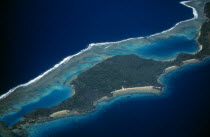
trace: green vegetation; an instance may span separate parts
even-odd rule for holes
[[[154,61],[155,60],[141,58],[135,55],[121,55],[112,57],[105,60],[82,73],[77,76],[70,84],[73,85],[75,92],[74,96],[53,107],[49,108],[44,108],[35,110],[29,114],[25,115],[25,119],[14,126],[13,128],[18,128],[26,123],[35,122],[41,122],[54,119],[49,116],[53,113],[58,111],[65,110],[76,111],[80,113],[87,113],[95,108],[94,102],[100,99],[105,96],[111,97],[112,96],[111,92],[122,88],[139,87],[148,86],[161,87],[165,86],[157,82],[158,77],[163,73],[166,68],[174,65],[181,66],[183,61],[191,59],[197,59],[202,60],[206,57],[210,55],[210,21],[206,19],[206,22],[202,25],[201,30],[201,34],[198,40],[199,44],[203,45],[203,49],[198,53],[194,55],[188,54],[179,54],[175,60],[170,62]],[[207,17],[210,18],[210,3],[207,3],[205,7],[205,12]]]
[[[25,116],[28,118],[38,118],[43,116],[47,117],[54,112],[64,110],[76,111],[82,113],[87,112],[91,110],[95,107],[93,103],[98,100],[105,96],[112,96],[111,92],[117,90],[122,89],[122,87],[126,88],[137,87],[151,86],[158,87],[162,87],[164,86],[157,82],[157,78],[163,73],[166,68],[172,65],[172,62],[164,62],[156,61],[149,59],[144,59],[132,54],[133,55],[121,55],[112,57],[101,62],[84,72],[78,75],[78,77],[73,80],[70,84],[73,85],[75,91],[75,95],[56,106],[48,109],[39,109]]]

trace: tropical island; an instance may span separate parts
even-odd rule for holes
[[[210,55],[210,40],[209,36],[210,28],[210,24],[208,20],[201,26],[201,33],[198,39],[198,43],[202,45],[202,50],[195,55],[183,53],[178,55],[176,59],[171,61],[156,61],[151,59],[147,59],[139,57],[133,54],[127,55],[120,55],[109,58],[97,64],[84,72],[80,73],[77,77],[70,82],[70,83],[74,88],[75,93],[74,96],[55,106],[51,108],[45,108],[36,110],[24,116],[27,119],[37,119],[39,120],[43,117],[50,117],[54,113],[64,110],[68,110],[69,115],[76,114],[84,114],[94,109],[95,107],[94,103],[103,98],[113,98],[115,91],[119,90],[118,93],[122,92],[123,90],[131,88],[152,86],[153,90],[157,92],[151,91],[144,92],[140,89],[139,92],[155,94],[161,94],[163,85],[156,80],[162,75],[166,70],[172,66],[181,66],[188,62],[201,61]],[[206,3],[205,12],[208,18],[210,19],[210,3]],[[126,93],[129,94],[130,92]]]
[[[41,122],[44,122],[68,116],[85,114],[94,110],[99,102],[109,100],[118,96],[128,94],[144,93],[149,94],[160,95],[163,91],[164,85],[158,82],[159,77],[172,69],[181,67],[186,64],[191,63],[197,61],[202,61],[207,58],[210,54],[210,21],[209,23],[210,15],[210,3],[205,4],[204,12],[207,18],[201,25],[199,38],[196,40],[201,47],[198,53],[192,54],[182,53],[178,55],[175,59],[171,60],[163,61],[159,61],[151,59],[142,58],[134,54],[122,55],[118,55],[104,59],[104,60],[94,65],[88,69],[74,77],[70,80],[64,81],[67,86],[72,86],[74,92],[73,96],[58,104],[49,108],[42,108],[34,110],[28,114],[24,115],[24,119],[20,121],[13,126],[9,128],[1,122],[0,125],[0,131],[3,129],[8,136],[12,136],[9,130],[16,130],[16,133],[20,136],[27,136],[22,129],[25,125]],[[16,93],[12,94],[10,98],[17,97]],[[23,87],[17,90],[25,90]],[[33,91],[33,88],[29,89]]]

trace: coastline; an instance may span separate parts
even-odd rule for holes
[[[113,95],[116,95],[113,97],[117,97],[123,95],[127,95],[128,92],[126,91],[130,90],[138,88],[136,89],[139,90],[137,91],[134,90],[132,94],[136,94],[137,92],[142,93],[140,92],[144,92],[145,89],[153,89],[153,86],[150,86],[146,87],[140,87],[130,88],[118,90],[112,92]],[[201,61],[194,59],[188,59],[190,60],[186,60],[182,61],[181,66],[172,66],[165,69],[164,73],[163,73],[158,77],[158,81],[160,77],[165,75],[167,73],[175,69],[177,69],[181,67],[183,67],[189,64],[200,62],[201,62]],[[52,114],[53,120],[56,119],[67,116],[74,115],[81,115],[85,113],[80,113],[72,111],[72,112],[68,110],[62,110],[64,111],[59,111]],[[113,98],[110,98],[106,96],[104,97],[99,100],[93,103],[96,105],[98,103],[112,99]],[[89,48],[90,46],[91,45],[91,48],[90,49],[95,46],[98,46],[96,45],[92,45],[90,43]],[[198,38],[200,36],[200,32],[199,30],[199,34]],[[200,48],[204,47],[202,45],[198,45],[202,47]],[[204,59],[206,58],[202,59],[202,61],[206,60]],[[142,90],[143,91],[139,91],[140,90],[142,89],[144,89]],[[72,93],[75,94],[75,91]],[[134,39],[136,38],[132,38],[130,39]],[[156,94],[154,93],[156,92],[152,93],[152,94]],[[2,98],[0,97],[0,99],[4,99]],[[71,58],[67,61],[68,62]],[[103,45],[102,43],[101,47]],[[201,48],[200,50],[198,51],[202,50]],[[33,83],[32,81],[31,85]],[[8,96],[7,94],[6,98]],[[86,49],[82,50],[83,51]],[[76,54],[75,56],[77,56]],[[57,67],[59,67],[58,65]],[[160,92],[162,92],[161,90]],[[157,93],[156,95],[158,95]],[[93,110],[95,110],[94,108]],[[15,89],[14,90],[15,92]]]
[[[161,87],[147,86],[143,87],[137,87],[129,88],[125,88],[111,92],[112,93],[112,97],[109,97],[105,96],[98,100],[93,103],[93,105],[97,107],[98,103],[99,103],[103,102],[108,101],[108,102],[115,98],[125,95],[138,94],[147,94],[159,96],[163,91]],[[97,109],[92,109],[94,110],[90,110],[90,112],[84,112],[86,113],[82,112],[82,113],[80,112],[67,110],[63,110],[52,113],[49,117],[55,119],[57,119],[70,116],[78,116],[83,115],[94,111]]]
[[[110,93],[114,94],[113,95],[113,97],[124,95],[129,94],[153,94],[160,95],[162,91],[157,89],[161,89],[161,87],[147,86],[144,87],[137,87],[127,88],[123,88],[119,90],[116,90]]]
[[[97,104],[101,102],[108,101],[112,100],[114,98],[125,95],[134,94],[148,94],[159,95],[163,92],[161,88],[162,87],[146,86],[144,87],[138,87],[128,88],[124,88],[110,92],[112,93],[112,97],[109,97],[105,96],[98,100],[94,102],[94,105],[97,106]]]
[[[158,36],[158,35],[169,32],[170,31],[171,31],[176,28],[179,24],[191,21],[197,19],[198,19],[198,12],[197,11],[194,7],[187,5],[188,2],[192,2],[190,0],[188,1],[182,1],[179,3],[187,7],[192,9],[193,11],[194,18],[193,16],[193,18],[182,21],[181,21],[177,23],[172,27],[167,30],[165,30],[159,33],[155,33],[155,34],[148,36],[151,37]]]
[[[124,95],[137,94],[149,94],[158,95],[156,96],[161,95],[162,91],[163,92],[161,88],[162,87],[146,86],[144,87],[137,87],[129,88],[125,88],[118,90],[114,90],[116,91],[110,92],[114,95],[111,97],[109,97],[105,96],[98,100],[94,102],[94,105],[97,106],[97,104],[105,101],[109,101],[113,99],[114,98],[116,98]]]
[[[61,110],[63,111],[59,111],[54,113],[49,116],[53,118],[58,118],[66,116],[74,115],[78,115],[79,113],[75,111],[71,112],[73,111],[65,110]]]
[[[193,7],[186,4],[192,1],[183,1],[179,3],[189,8],[192,8],[194,17],[190,19],[178,22],[174,26],[167,30],[161,31],[163,32],[155,33],[155,34],[143,37],[129,38],[124,40],[113,42],[94,43],[89,44],[87,48],[82,50],[79,52],[71,56],[69,56],[63,59],[62,61],[55,65],[53,67],[41,74],[37,77],[24,84],[21,84],[11,89],[6,93],[0,96],[0,100],[4,99],[5,98],[15,91],[17,89],[21,87],[25,87],[35,83],[41,79],[46,75],[52,71],[56,69],[60,66],[67,63],[70,60],[74,57],[75,57],[81,54],[86,51],[90,50],[92,47],[99,46],[106,46],[108,44],[117,44],[128,41],[133,40],[145,38],[149,38],[163,34],[164,34],[173,30],[180,24],[197,19],[198,17],[198,13],[196,9]]]
[[[164,73],[160,75],[164,75],[170,72],[171,71],[178,69],[185,66],[189,64],[198,63],[202,62],[197,59],[191,59],[183,61],[181,66],[171,66],[165,69]],[[204,58],[204,60],[205,60],[205,59]]]

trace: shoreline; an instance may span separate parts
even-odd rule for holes
[[[137,94],[150,94],[159,95],[163,92],[161,88],[162,87],[147,86],[143,86],[145,87],[136,87],[128,88],[124,88],[110,92],[112,93],[112,97],[105,96],[98,100],[93,103],[96,107],[98,105],[96,104],[106,101],[110,101],[111,99],[119,97],[124,95]]]
[[[192,2],[190,1],[183,1],[179,3],[187,7],[192,9],[193,11],[193,18],[182,21],[181,21],[177,23],[172,27],[168,29],[161,32],[150,35],[149,36],[141,37],[130,38],[114,42],[110,42],[94,43],[90,43],[86,49],[83,49],[79,52],[73,55],[69,56],[65,58],[61,61],[55,65],[51,68],[41,74],[37,77],[33,79],[26,83],[18,85],[19,86],[14,87],[7,92],[3,94],[0,96],[0,100],[4,99],[5,98],[15,91],[17,89],[21,87],[25,87],[35,83],[36,82],[46,75],[50,72],[56,69],[60,66],[67,63],[70,60],[74,57],[75,57],[81,54],[86,51],[90,50],[92,47],[97,46],[104,46],[108,44],[118,44],[122,42],[127,42],[125,41],[140,39],[145,38],[149,38],[172,31],[173,30],[180,24],[186,22],[194,20],[198,18],[198,13],[196,9],[197,8],[195,8],[186,4],[189,2]],[[106,46],[105,48],[107,48]]]
[[[187,7],[192,9],[193,11],[193,16],[195,17],[185,20],[181,21],[177,23],[172,27],[159,33],[156,33],[149,36],[150,37],[152,37],[157,36],[161,34],[166,33],[176,28],[179,24],[183,23],[197,19],[198,19],[198,13],[196,9],[194,7],[187,5],[188,2],[192,2],[189,0],[187,1],[182,1],[179,3]]]
[[[162,79],[163,77],[167,75],[167,74],[172,72],[175,71],[179,70],[181,68],[188,66],[190,64],[196,64],[201,63],[207,59],[208,58],[205,58],[201,61],[197,59],[191,59],[183,61],[181,66],[176,66],[178,65],[171,66],[165,69],[163,73],[158,77],[157,81],[162,84],[164,85],[166,84],[163,84]]]
[[[144,87],[136,87],[128,88],[124,88],[117,90],[116,90],[110,93],[114,94],[113,95],[113,97],[115,97],[128,94],[137,94],[135,93],[140,94],[138,93],[143,94],[157,94],[157,95],[161,94],[162,91],[157,89],[161,89],[161,87],[147,86]]]
[[[171,65],[167,67],[165,67],[165,70],[156,77],[156,81],[163,86],[159,87],[159,85],[153,86],[146,86],[149,85],[154,85],[150,83],[146,85],[142,85],[142,87],[134,86],[130,88],[119,87],[118,90],[113,91],[113,88],[111,93],[113,97],[105,96],[101,96],[101,98],[95,99],[96,101],[93,100],[93,105],[96,107],[98,103],[103,102],[109,101],[117,97],[124,96],[124,95],[137,94],[141,95],[142,94],[162,95],[162,94],[164,90],[165,84],[162,84],[162,77],[167,75],[167,73],[172,71],[175,70],[175,71],[186,66],[188,66],[188,64],[192,64],[196,63],[197,64],[201,62],[205,61],[206,58],[199,58],[199,56],[198,55],[199,60],[198,60],[196,55],[195,58],[189,58],[189,56],[183,55],[182,58],[173,64],[172,62]],[[47,115],[48,112],[46,110],[46,115],[41,116],[37,119],[31,115],[32,117],[29,116],[25,121],[22,121],[13,127],[14,128],[10,130],[23,129],[25,124],[29,124],[30,125],[37,122],[40,123],[58,119],[65,117],[76,115],[81,115],[86,114],[86,112],[82,113],[76,111],[78,110],[73,111],[67,109],[69,108],[63,108],[61,109],[53,109],[57,111],[49,111],[54,113],[49,113],[52,115]],[[153,39],[160,38],[164,37],[167,38],[176,34],[175,32],[182,32],[182,29],[187,26],[185,26],[187,24],[182,24],[183,26],[181,26],[181,25],[176,28],[176,25],[175,26],[176,29],[174,31],[169,30],[167,31],[172,31],[171,32],[161,35],[163,33],[159,33],[160,37],[154,37]],[[193,40],[197,40],[198,44],[199,43],[198,39],[201,35],[201,27],[199,27],[202,20],[195,20],[197,21],[189,22],[189,24],[198,23],[195,27],[196,27],[196,37],[193,37]],[[197,46],[199,46],[200,50],[196,51],[198,52],[202,50],[203,47],[205,50],[205,44],[201,44]],[[152,91],[147,91],[149,90],[154,90],[158,90],[159,94],[151,93]],[[200,6],[195,6],[191,3],[195,8],[200,13],[199,7],[202,7]],[[93,44],[94,45],[89,44],[90,49],[95,46],[98,46]],[[176,23],[178,24],[182,22],[186,22],[187,20]],[[90,110],[91,111],[95,111],[96,108]],[[49,75],[53,73],[55,71],[52,71]],[[83,52],[84,52],[88,49],[84,49]],[[138,90],[143,89],[144,91],[140,91]],[[204,14],[198,14],[202,16]],[[183,35],[187,35],[189,33],[187,33]],[[190,1],[186,1],[183,3],[188,2]],[[76,57],[72,60],[77,59]],[[197,28],[198,29],[200,30],[198,32]],[[145,89],[148,93],[144,93],[146,92]],[[68,63],[68,59],[66,63]],[[74,54],[73,56],[70,57],[74,57]],[[75,90],[74,93],[72,94],[75,94]],[[189,20],[194,20],[192,19],[191,19]],[[133,38],[131,39],[136,39],[134,38]],[[110,45],[108,46],[113,46],[111,45]],[[88,110],[87,113],[89,113]],[[10,95],[9,98],[11,97]],[[33,121],[30,120],[35,120]]]
[[[128,88],[124,88],[110,92],[114,95],[111,97],[105,96],[98,100],[93,103],[96,108],[90,110],[85,112],[81,112],[66,110],[62,110],[52,113],[49,118],[51,119],[46,120],[42,121],[42,119],[39,120],[41,121],[36,121],[37,123],[48,122],[48,120],[50,121],[57,120],[67,117],[75,116],[79,116],[88,115],[94,112],[98,109],[98,104],[104,102],[109,102],[113,100],[111,99],[116,99],[119,97],[121,97],[129,95],[142,95],[146,94],[150,95],[161,96],[164,91],[164,87],[160,88],[162,87],[147,86],[143,86],[145,87],[138,87]],[[181,68],[188,66],[189,62],[191,63],[189,64],[198,63],[203,63],[208,59],[206,58],[202,61],[198,61],[194,59],[186,60],[187,63],[182,65],[183,66],[179,66],[174,69],[172,68],[175,66],[172,66],[165,69],[169,69],[169,71],[162,73],[158,78],[159,81],[161,77],[167,75],[167,73],[172,71],[175,70],[175,71]],[[125,90],[131,90],[134,89],[139,89],[139,91],[137,92],[134,91],[133,93],[128,92]],[[148,93],[142,93],[146,91],[144,90],[154,90]],[[34,122],[32,121],[31,121],[32,123],[27,123],[29,127]],[[115,94],[113,93],[118,93],[116,92],[122,92],[119,94]],[[160,83],[162,83],[161,81]]]
[[[135,94],[141,95],[142,94],[149,94],[159,96],[163,91],[161,87],[147,86],[143,86],[145,87],[138,87],[128,88],[124,88],[110,92],[112,93],[112,97],[105,96],[100,99],[95,101],[93,104],[96,107],[98,107],[98,104],[102,102],[108,102],[112,100],[113,99],[123,96]],[[94,111],[96,111],[97,108],[93,109],[88,112],[80,112],[67,110],[63,110],[52,113],[49,117],[55,119],[57,119],[65,117],[76,116],[80,116],[86,114],[88,114]]]

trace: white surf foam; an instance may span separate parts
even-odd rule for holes
[[[0,100],[5,98],[13,92],[18,88],[23,87],[25,87],[29,85],[34,83],[39,80],[53,70],[57,68],[63,64],[65,64],[72,58],[83,53],[84,52],[90,49],[94,46],[101,46],[109,44],[115,44],[128,41],[131,40],[143,38],[145,37],[137,37],[135,38],[129,38],[124,40],[113,42],[96,43],[91,43],[87,48],[82,50],[78,53],[71,56],[69,56],[65,58],[60,62],[53,67],[48,70],[45,72],[41,74],[37,77],[24,84],[19,85],[11,89],[6,93],[0,96]],[[188,5],[185,3],[191,2],[189,1],[184,1],[180,2],[180,3],[188,7],[193,9],[193,13],[194,17],[191,19],[187,19],[189,20],[182,21],[176,24],[176,25],[169,29],[149,36],[150,37],[156,36],[170,31],[177,27],[180,23],[191,21],[198,18],[198,14],[195,8]]]
[[[180,24],[191,21],[197,19],[198,19],[198,14],[195,8],[188,5],[185,3],[191,2],[189,1],[184,1],[180,2],[180,3],[188,7],[193,9],[193,13],[194,17],[190,19],[182,21],[177,23],[171,28],[167,30],[163,31],[162,32],[151,35],[149,36],[152,37],[165,33],[166,33],[172,30],[178,26]]]

